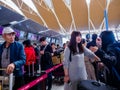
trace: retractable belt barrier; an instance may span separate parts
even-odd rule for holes
[[[62,66],[62,64],[59,64],[45,71],[47,73],[41,76],[29,83],[19,88],[18,90],[27,90],[34,86],[38,83],[42,81],[47,78],[47,74]]]
[[[25,85],[18,89],[19,90],[27,90],[34,86],[41,81],[47,78],[47,74],[45,74],[40,77]]]
[[[45,71],[47,74],[53,71],[63,65],[61,64],[59,64],[55,66],[49,69],[48,69]]]

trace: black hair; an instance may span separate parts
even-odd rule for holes
[[[33,43],[33,45],[37,45],[37,43]]]
[[[55,45],[55,43],[51,43],[51,47],[53,45]]]
[[[41,37],[39,41],[41,42],[46,40],[46,37]]]
[[[90,39],[90,34],[86,34],[86,39]]]
[[[15,35],[15,41],[19,41],[19,37]]]
[[[96,34],[92,34],[92,40],[95,41],[96,41],[98,35]]]
[[[27,47],[33,46],[31,44],[31,40],[28,39],[28,40],[23,41],[23,45],[25,45]]]
[[[71,38],[68,46],[70,49],[70,50],[73,54],[77,53],[77,49],[76,46],[77,42],[76,44],[76,38],[77,36],[81,36],[81,33],[78,31],[73,31],[71,35]],[[81,42],[79,43],[78,44],[79,53],[83,53],[84,51],[83,47]]]
[[[67,45],[65,44],[67,43],[63,43],[63,46]]]
[[[86,40],[83,38],[82,37],[81,43],[84,44],[86,43]]]

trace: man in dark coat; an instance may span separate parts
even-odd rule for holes
[[[109,74],[108,72],[106,77],[107,78],[106,83],[119,89],[120,90],[120,49],[119,51],[120,47],[119,48],[120,44],[120,43],[117,43],[115,39],[114,35],[112,31],[104,31],[100,34],[100,38],[96,40],[97,45],[101,47],[99,48],[94,51],[95,53],[107,67],[109,70]]]
[[[42,70],[46,70],[52,67],[53,66],[52,59],[53,52],[52,48],[47,42],[45,37],[41,37],[40,40],[41,46],[40,50],[41,58],[41,68]],[[46,90],[51,90],[52,86],[52,75],[51,71],[48,75],[47,81],[48,89]]]

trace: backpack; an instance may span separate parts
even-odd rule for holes
[[[36,59],[35,52],[33,47],[25,47],[24,50],[25,50],[26,58],[26,65],[33,64],[31,63],[36,63]]]

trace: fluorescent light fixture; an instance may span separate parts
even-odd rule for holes
[[[109,3],[113,0],[107,0],[107,3]]]
[[[19,22],[15,21],[11,21],[13,22],[10,22],[10,24],[17,24]]]
[[[91,0],[86,0],[87,5],[89,5]]]
[[[65,4],[66,3],[68,4],[66,5],[71,5],[71,0],[65,0]],[[63,0],[63,1],[64,1],[64,0]]]
[[[7,5],[16,11],[20,14],[24,16],[25,16],[23,13],[15,3],[11,0],[0,0],[0,2],[1,2]]]
[[[51,9],[53,8],[52,4],[52,0],[44,0],[45,4]]]
[[[40,31],[37,33],[41,34],[39,33],[44,33],[50,30],[43,30],[45,31]]]

